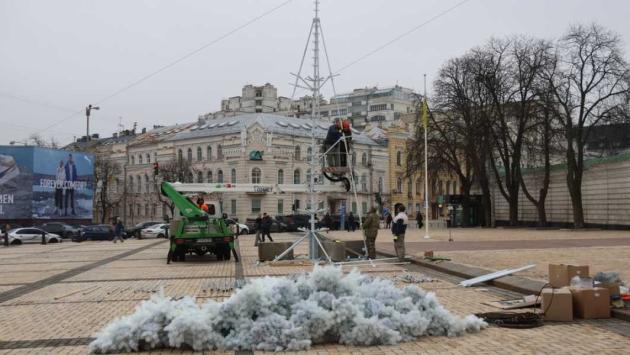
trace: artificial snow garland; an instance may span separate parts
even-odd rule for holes
[[[423,335],[442,336],[459,336],[469,332],[477,332],[488,325],[482,320],[472,315],[461,318],[453,315],[438,302],[434,294],[412,285],[397,289],[391,280],[363,275],[356,271],[344,275],[339,267],[316,267],[312,272],[290,277],[269,277],[254,279],[223,302],[208,301],[200,307],[192,297],[187,296],[177,300],[165,297],[163,291],[138,305],[133,314],[116,319],[99,332],[88,348],[94,353],[125,352],[169,347],[178,348],[192,348],[197,351],[218,349],[279,351],[309,349],[312,344],[334,343],[363,346],[378,345],[390,345],[413,340]]]

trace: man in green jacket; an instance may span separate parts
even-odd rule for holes
[[[363,223],[363,229],[365,230],[367,250],[369,259],[376,259],[375,241],[376,239],[379,227],[379,218],[376,212],[376,208],[372,207],[369,211],[368,215]]]

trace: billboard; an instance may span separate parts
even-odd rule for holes
[[[11,219],[92,219],[92,212],[94,189],[93,171],[94,167],[94,156],[90,154],[60,150],[35,147],[0,146],[0,220]]]

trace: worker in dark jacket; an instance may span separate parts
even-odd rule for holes
[[[269,237],[269,241],[273,242],[273,239],[271,238],[270,231],[272,224],[273,223],[271,218],[267,213],[263,213],[263,217],[261,223],[261,241],[265,242],[265,236]]]

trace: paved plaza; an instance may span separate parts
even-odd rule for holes
[[[26,245],[0,249],[0,354],[84,354],[94,333],[117,317],[131,313],[137,304],[162,288],[168,296],[177,297],[188,295],[195,296],[200,303],[209,298],[219,300],[229,297],[235,279],[250,279],[267,275],[278,276],[303,272],[310,267],[284,264],[277,266],[258,264],[252,236],[241,236],[239,244],[241,262],[219,262],[204,258],[190,257],[186,263],[165,264],[167,242],[163,240],[132,240],[116,244],[109,242],[64,243],[55,245]],[[306,353],[321,354],[535,354],[616,354],[627,353],[630,348],[630,323],[615,319],[544,325],[535,329],[515,330],[491,327],[479,333],[456,338],[438,337],[423,337],[416,341],[395,346],[363,347],[348,347],[334,344],[316,346]],[[421,287],[433,291],[444,306],[459,315],[497,310],[481,303],[488,301],[503,299],[515,294],[490,287],[461,288],[455,285],[460,279],[413,265],[384,265],[375,267],[363,267],[361,271],[384,277],[391,277],[407,270],[438,278],[439,282],[423,283]],[[588,262],[596,268],[614,267],[612,252],[622,247],[615,245],[604,247],[580,246],[572,248],[485,250],[467,250],[447,249],[439,254],[474,264],[494,268],[523,261],[511,259],[502,253],[514,253],[513,258],[530,258],[547,256],[549,252],[565,257],[566,262],[590,252],[593,258]],[[505,240],[521,240],[534,243],[547,239],[573,241],[597,238],[600,232],[580,232],[469,229],[455,231],[455,242],[499,242]],[[421,253],[426,245],[438,250],[435,243],[448,243],[448,232],[436,232],[430,242],[422,239],[418,231],[410,230],[408,250],[413,253]],[[389,232],[382,229],[378,247],[385,251],[391,243]],[[626,240],[628,233],[601,232],[602,238]],[[360,233],[333,232],[329,237],[360,238]],[[296,233],[273,236],[279,240],[296,240]],[[152,353],[189,353],[181,350],[163,350]],[[305,245],[297,249],[298,256],[306,253]],[[619,258],[628,266],[628,259],[619,252]]]

